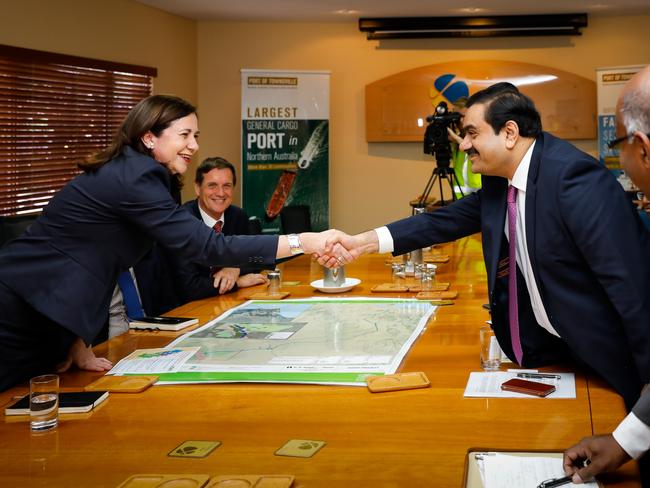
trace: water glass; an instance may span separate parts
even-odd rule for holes
[[[421,274],[420,280],[421,286],[421,291],[432,291],[435,280],[436,271],[437,267],[433,264],[426,264],[423,268]]]
[[[59,379],[58,375],[51,374],[34,377],[30,381],[30,424],[32,432],[41,432],[56,428],[58,424],[59,394]]]
[[[396,287],[400,287],[404,286],[405,282],[406,276],[405,270],[406,268],[405,264],[399,263],[394,263],[391,265],[392,273],[392,284]]]
[[[279,269],[275,269],[274,271],[270,271],[266,274],[269,281],[267,291],[268,295],[276,295],[280,293],[281,274]]]
[[[499,371],[501,360],[501,350],[494,332],[490,326],[482,326],[479,331],[480,335],[480,357],[481,367],[486,371]]]

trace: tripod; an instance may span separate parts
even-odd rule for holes
[[[437,180],[438,182],[439,191],[441,206],[446,206],[443,190],[443,180],[447,181],[452,195],[452,202],[457,199],[454,187],[454,182],[463,198],[464,194],[455,174],[454,169],[449,166],[444,166],[442,167],[436,166],[433,170],[431,175],[428,180],[421,197],[420,198],[417,203],[411,204],[413,208],[413,213],[415,213],[415,208],[423,208],[426,206],[426,202]]]

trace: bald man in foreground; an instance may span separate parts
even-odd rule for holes
[[[650,391],[647,384],[643,394],[633,408],[631,413],[623,420],[612,434],[592,436],[584,439],[564,452],[564,468],[567,475],[573,474],[573,483],[582,483],[603,472],[612,471],[631,459],[640,460],[643,486],[650,487],[650,459],[645,455],[650,448]],[[616,112],[616,138],[608,144],[610,148],[619,147],[621,166],[635,183],[646,195],[650,195],[650,65],[635,75],[625,86],[618,100]],[[579,467],[586,461],[590,463],[584,468]]]

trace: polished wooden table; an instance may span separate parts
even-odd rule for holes
[[[228,384],[155,386],[140,394],[113,393],[104,405],[84,417],[63,417],[56,432],[39,435],[31,434],[27,421],[7,419],[0,426],[0,486],[77,487],[115,487],[134,473],[293,474],[299,487],[461,487],[468,449],[476,447],[509,450],[537,450],[560,451],[587,435],[611,431],[625,414],[622,401],[610,388],[578,371],[576,376],[577,398],[569,400],[509,399],[471,399],[462,397],[470,371],[480,371],[478,329],[490,315],[480,306],[487,301],[487,283],[478,235],[436,248],[452,258],[438,267],[438,281],[450,283],[460,294],[454,305],[440,307],[403,362],[400,371],[425,371],[432,384],[432,388],[375,394],[362,387],[268,384]],[[135,349],[162,346],[180,334],[167,332],[130,332],[97,347],[95,352],[116,361]],[[347,276],[360,278],[362,283],[344,296],[371,296],[370,287],[390,280],[390,270],[385,264],[387,256],[372,255],[346,267]],[[300,281],[299,285],[283,287],[295,298],[317,295],[308,283],[323,276],[319,267],[304,256],[282,265],[284,281]],[[193,302],[174,311],[172,315],[197,316],[202,324],[239,303],[255,289],[246,289],[222,297]],[[289,439],[325,440],[328,444],[311,459],[274,456],[274,452]],[[222,446],[203,459],[172,458],[166,455],[185,440],[221,440]],[[63,389],[79,389],[101,375],[75,371],[62,375]],[[635,463],[630,463],[611,480],[611,486],[638,486]],[[27,390],[26,385],[0,394],[0,406]],[[556,371],[576,371],[564,364]]]

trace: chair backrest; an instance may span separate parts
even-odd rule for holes
[[[12,240],[20,236],[36,219],[38,215],[30,214],[32,215],[18,216],[0,216],[0,247]]]
[[[305,232],[309,232],[312,230],[309,206],[303,205],[297,205],[293,206],[284,206],[280,213],[282,229],[284,234],[288,234]]]
[[[258,235],[262,233],[262,227],[261,222],[257,217],[253,216],[249,218],[248,223],[248,235]]]

